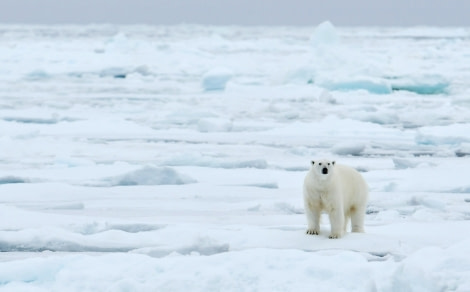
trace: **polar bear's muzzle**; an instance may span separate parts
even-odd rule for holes
[[[324,167],[322,170],[322,174],[328,174],[328,168]]]

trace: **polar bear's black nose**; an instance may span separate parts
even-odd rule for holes
[[[326,167],[322,169],[322,173],[324,174],[328,174],[328,170]]]

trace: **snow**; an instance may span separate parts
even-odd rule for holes
[[[0,25],[0,216],[0,291],[312,291],[470,291],[470,184],[468,180],[470,149],[469,28],[346,28],[325,22],[315,27],[302,27],[116,26],[111,25],[57,26]],[[325,157],[356,168],[363,174],[370,188],[364,234],[347,234],[339,240],[328,240],[328,216],[323,215],[320,236],[307,236],[302,197],[302,182],[312,160]]]

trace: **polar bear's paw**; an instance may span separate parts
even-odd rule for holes
[[[313,235],[319,235],[319,230],[315,229],[307,229],[306,234]]]
[[[329,239],[337,239],[341,237],[341,235],[339,234],[333,234],[333,233],[329,235]]]

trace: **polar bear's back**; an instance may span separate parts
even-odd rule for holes
[[[368,187],[363,177],[358,171],[351,167],[344,165],[339,164],[335,166],[335,173],[336,185],[340,187],[342,193],[346,196],[345,199],[349,199],[350,203],[354,204],[356,202],[363,202],[367,200],[368,194]]]

